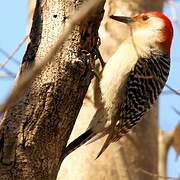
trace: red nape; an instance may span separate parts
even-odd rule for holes
[[[160,18],[164,21],[165,26],[164,31],[164,36],[166,37],[166,41],[165,42],[166,46],[165,48],[168,55],[170,55],[170,49],[172,41],[173,35],[173,27],[171,22],[167,16],[166,16],[162,13],[158,11],[154,11],[152,12],[148,12],[147,14],[153,15]]]

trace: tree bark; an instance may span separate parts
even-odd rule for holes
[[[58,176],[62,180],[88,180],[92,179],[97,180],[105,179],[112,180],[147,180],[158,179],[149,175],[145,171],[152,173],[158,174],[158,103],[156,103],[149,113],[147,113],[137,127],[133,129],[132,133],[127,137],[122,138],[119,143],[113,143],[102,155],[99,159],[95,160],[104,140],[99,140],[92,144],[80,148],[68,156],[63,163]],[[123,15],[130,16],[145,11],[161,11],[163,6],[163,0],[159,1],[155,3],[150,0],[146,1],[138,0],[133,1],[123,0],[107,0],[105,7],[105,16],[101,24],[100,30],[101,44],[101,51],[103,59],[108,60],[112,55],[126,36],[127,38],[128,26],[113,21],[108,18],[109,15]],[[71,141],[73,139],[83,132],[87,127],[96,109],[90,101],[85,100],[71,137]],[[88,96],[92,97],[92,90],[89,91]]]
[[[19,179],[23,180],[34,179],[43,179],[52,180],[56,179],[62,160],[62,155],[74,125],[88,87],[93,75],[91,71],[91,67],[94,63],[94,49],[97,45],[98,37],[98,29],[104,13],[103,8],[105,2],[102,2],[97,9],[90,13],[90,15],[77,25],[74,28],[68,39],[54,56],[54,61],[46,66],[43,70],[33,81],[20,99],[12,106],[8,108],[4,116],[6,124],[5,128],[0,133],[0,174],[1,180]],[[59,33],[63,33],[64,26],[72,12],[80,7],[83,1],[62,0],[37,0],[34,14],[32,27],[30,35],[30,41],[23,59],[19,75],[17,79],[17,84],[26,72],[31,70],[34,66],[44,59],[50,49],[57,40]]]

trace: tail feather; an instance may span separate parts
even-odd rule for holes
[[[96,158],[96,159],[100,157],[101,155],[107,148],[111,142],[111,136],[109,135],[106,140],[101,149]]]
[[[63,155],[64,158],[81,146],[86,143],[89,144],[96,141],[97,140],[103,137],[108,134],[108,136],[105,142],[97,156],[96,159],[104,152],[112,141],[111,142],[113,135],[114,134],[110,134],[109,133],[109,132],[111,128],[112,127],[108,127],[106,128],[101,132],[97,133],[97,134],[92,131],[92,129],[89,129],[82,134],[77,138],[70,143],[65,149]]]
[[[105,131],[107,135],[108,133],[108,136],[101,149],[96,158],[96,160],[99,156],[100,158],[100,156],[107,148],[111,143],[112,142],[114,142],[115,138],[114,140],[115,136],[115,132],[114,129],[116,125],[116,121],[113,121],[111,125],[109,125],[106,129],[105,127],[104,133]]]
[[[101,108],[97,109],[97,110],[92,119],[87,130],[82,134],[70,143],[65,149],[63,155],[64,158],[70,154],[72,152],[84,144],[88,142],[91,143],[104,136],[109,132],[109,127],[105,127],[107,123],[107,116],[108,118],[107,112],[104,108],[103,105]]]
[[[64,158],[74,151],[81,146],[91,139],[95,134],[94,133],[91,129],[89,129],[86,131],[73,141],[65,148],[63,155]]]
[[[109,133],[109,127],[104,128],[101,132],[98,133],[89,140],[88,139],[87,145],[92,143],[98,140],[99,139],[103,138],[105,136]]]

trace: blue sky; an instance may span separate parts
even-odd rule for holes
[[[19,1],[13,0],[14,1],[9,0],[5,0],[0,3],[0,20],[1,24],[0,33],[0,48],[3,48],[6,52],[11,53],[17,47],[19,43],[24,37],[26,32],[27,26],[27,0],[17,0]],[[1,79],[0,82],[0,91],[1,95],[0,96],[0,100],[1,102],[10,91],[11,85],[13,81],[11,80],[13,79]],[[21,60],[25,50],[25,44],[16,54],[14,57],[21,62]],[[10,62],[6,67],[12,72],[16,73],[18,68],[17,64]],[[0,63],[4,62],[6,58],[0,51]],[[2,74],[2,72],[0,69],[0,74]]]
[[[173,129],[180,121],[180,117],[175,113],[172,107],[176,107],[175,108],[180,110],[180,96],[178,96],[174,94],[168,95],[163,93],[160,97],[160,116],[159,114],[160,120],[160,127],[165,131],[169,131]],[[180,29],[178,29],[176,24],[174,23],[173,22],[174,33],[174,37],[171,50],[171,67],[170,74],[168,79],[167,84],[176,89],[180,89],[180,38]],[[168,175],[171,176],[180,176],[180,158],[176,160],[176,154],[173,148],[171,148],[169,152],[168,159]],[[169,6],[165,5],[164,8],[164,12],[172,21],[173,17],[172,10]],[[177,8],[177,14],[180,24],[180,5],[178,5]],[[179,4],[180,2],[179,0],[174,1]],[[166,88],[164,88],[164,91],[169,90]]]
[[[0,20],[1,24],[0,33],[0,48],[3,48],[6,52],[11,53],[15,49],[25,36],[27,29],[27,0],[5,0],[0,3],[1,4],[0,9]],[[180,118],[174,111],[171,107],[175,107],[180,110],[180,96],[175,95],[171,94],[170,95],[162,94],[160,98],[160,112],[159,116],[160,120],[160,127],[165,131],[169,131],[175,127],[180,120]],[[169,78],[167,84],[172,86],[173,88],[180,89],[180,31],[175,24],[173,24],[174,28],[174,38],[172,46],[171,57],[171,69]],[[180,158],[175,161],[176,157],[176,153],[172,147],[169,152],[168,159],[168,176],[172,176],[176,177],[180,175]],[[0,79],[0,102],[2,102],[10,91],[14,79],[9,79]],[[26,48],[26,44],[15,54],[14,58],[21,62],[24,52]],[[18,69],[17,63],[9,62],[6,67],[10,71],[15,73]],[[171,9],[166,4],[164,8],[164,13],[172,19],[172,14]],[[6,58],[0,51],[0,63],[4,62]],[[180,4],[177,8],[178,17],[180,21]],[[4,72],[0,69],[0,75]],[[180,1],[176,0],[175,2],[180,3]],[[168,90],[165,87],[164,91]]]

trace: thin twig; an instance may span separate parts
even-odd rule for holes
[[[172,92],[171,90],[164,90],[162,93],[162,95],[171,95],[175,94],[175,95],[177,94],[173,92],[175,91]],[[180,93],[180,89],[176,89],[177,92]],[[179,94],[178,93],[178,95],[179,95]]]
[[[19,44],[15,49],[7,58],[8,59],[5,59],[3,64],[0,65],[0,68],[4,68],[7,63],[11,60],[18,51],[26,41],[28,38],[28,36],[25,36],[25,37]]]
[[[15,77],[7,75],[8,74],[0,74],[0,79],[10,79],[15,78]]]
[[[13,78],[15,78],[16,75],[5,67],[3,67],[2,70],[9,76]]]
[[[178,116],[180,116],[180,112],[177,108],[173,107],[172,108]]]
[[[165,132],[159,129],[158,142],[159,146],[158,151],[158,157],[159,161],[158,166],[158,174],[161,176],[166,177],[167,173],[166,168],[167,170],[167,154],[171,145],[172,145],[174,134],[174,129],[169,132]]]
[[[63,44],[68,37],[72,30],[74,26],[84,19],[88,14],[91,11],[97,7],[97,5],[103,0],[95,0],[97,1],[92,0],[85,3],[73,14],[69,20],[69,22],[65,25],[63,33],[59,35],[59,37],[57,41],[47,54],[45,58],[34,66],[29,72],[25,73],[23,77],[21,77],[21,80],[17,82],[17,83],[14,87],[10,95],[2,105],[0,105],[0,112],[4,112],[6,108],[10,106],[17,101],[28,86],[30,86],[30,85],[32,81],[43,69],[46,65],[54,60],[53,56],[57,53],[60,47],[62,47]]]
[[[180,96],[180,92],[179,92],[167,84],[165,86],[170,90],[175,93],[175,94]]]
[[[150,176],[155,177],[162,179],[166,179],[175,180],[180,180],[180,177],[175,177],[161,176],[159,175],[145,170],[141,168],[138,168],[138,171],[142,171],[141,172]]]
[[[6,58],[10,57],[9,53],[2,48],[0,48],[0,53],[2,53],[5,57],[6,55]],[[21,64],[20,63],[18,60],[13,57],[12,58],[12,62],[13,62],[17,65]],[[1,66],[1,65],[0,64],[0,66]]]

